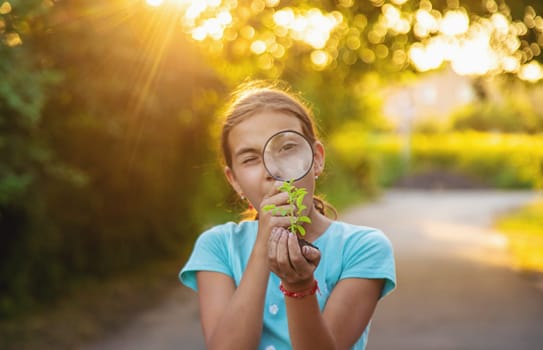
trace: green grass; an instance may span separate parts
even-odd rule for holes
[[[506,234],[509,240],[509,245],[518,267],[522,270],[543,272],[543,199],[539,199],[499,218],[496,223],[496,228]]]

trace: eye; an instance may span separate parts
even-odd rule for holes
[[[297,144],[292,142],[290,143],[285,143],[285,144],[281,146],[280,152],[284,152],[291,151],[297,147]]]
[[[252,156],[250,157],[245,158],[242,160],[242,164],[249,164],[254,163],[258,161],[258,157],[254,156]]]

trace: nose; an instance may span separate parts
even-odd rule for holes
[[[261,170],[266,181],[274,181],[274,179],[271,174],[273,171],[273,169],[268,169],[265,164],[262,164],[261,169]]]
[[[264,166],[265,178],[268,181],[282,180],[284,176],[283,175],[283,171],[275,164],[268,164],[268,167]]]

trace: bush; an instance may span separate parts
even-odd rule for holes
[[[521,133],[525,133],[534,134],[543,132],[543,115],[537,114],[529,103],[518,99],[509,98],[500,103],[490,102],[483,102],[471,104],[459,110],[452,116],[451,125],[452,129],[462,131],[470,130],[486,132]]]
[[[403,150],[403,141],[399,137],[391,136],[388,134],[377,134],[371,133],[361,128],[352,125],[342,129],[331,137],[329,141],[331,150],[336,164],[350,174],[352,178],[356,179],[356,184],[359,190],[369,193],[376,193],[381,187],[390,185],[407,172],[407,155]]]
[[[412,141],[413,169],[430,169],[435,168],[448,170],[473,176],[490,185],[499,188],[540,188],[543,184],[542,166],[543,162],[543,137],[518,134],[506,134],[471,132],[429,135],[414,135]]]
[[[460,132],[436,134],[414,134],[408,142],[400,136],[391,134],[372,134],[352,128],[334,135],[331,139],[331,146],[337,154],[337,162],[353,176],[358,179],[358,186],[370,192],[375,191],[375,187],[392,185],[399,178],[409,173],[417,173],[429,171],[449,171],[456,174],[463,174],[473,178],[486,185],[498,188],[543,188],[543,135],[504,134],[476,132]]]

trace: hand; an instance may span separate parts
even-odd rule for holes
[[[279,190],[282,183],[278,181],[273,184],[273,185],[269,192],[264,197],[260,204],[258,212],[258,219],[259,223],[258,230],[258,237],[265,237],[261,241],[267,242],[273,228],[276,227],[288,227],[290,223],[289,217],[281,215],[281,210],[286,210],[290,208],[288,201],[288,194]],[[274,204],[278,209],[275,211],[268,211],[261,209],[266,206]]]
[[[289,290],[294,291],[308,289],[314,278],[313,274],[319,263],[321,256],[319,250],[309,246],[305,246],[301,250],[296,236],[285,228],[275,227],[273,229],[268,242],[268,259],[271,271],[275,273],[282,281],[283,285]]]

